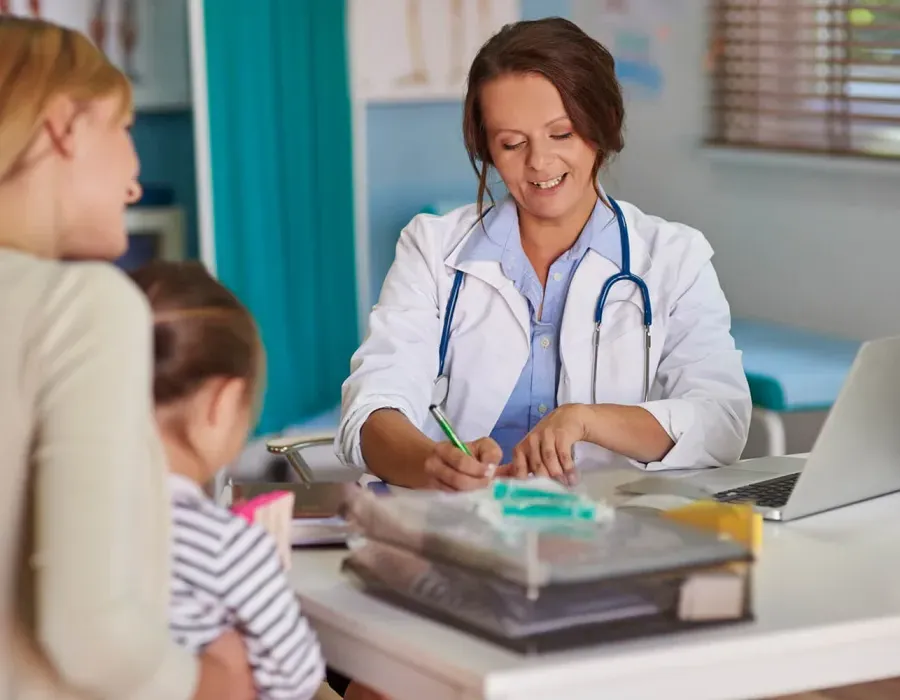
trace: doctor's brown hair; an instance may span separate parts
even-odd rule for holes
[[[597,150],[591,177],[598,195],[597,175],[609,156],[623,149],[624,100],[615,72],[614,59],[608,50],[570,21],[560,18],[547,18],[533,21],[523,21],[507,25],[485,43],[476,56],[469,71],[463,118],[463,137],[469,159],[479,178],[477,204],[481,216],[485,192],[493,200],[487,181],[488,170],[492,163],[480,105],[481,91],[485,84],[504,75],[532,73],[542,75],[556,87],[575,132]]]
[[[203,265],[197,262],[153,261],[130,273],[132,279],[148,298],[153,314],[154,399],[157,406],[164,406],[190,396],[211,378],[244,379],[247,383],[249,399],[261,393],[264,364],[264,355],[258,331],[251,314],[229,290],[210,275]]]

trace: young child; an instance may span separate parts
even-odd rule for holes
[[[148,297],[154,317],[154,393],[157,420],[168,457],[173,508],[173,553],[170,628],[177,642],[197,652],[233,627],[243,634],[259,698],[307,700],[316,694],[324,677],[324,666],[316,636],[302,615],[297,599],[289,585],[273,541],[266,531],[217,506],[203,491],[216,473],[237,456],[247,439],[263,373],[264,359],[260,338],[250,313],[198,263],[157,262],[146,265],[131,276]]]

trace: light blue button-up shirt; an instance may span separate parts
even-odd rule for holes
[[[569,286],[575,271],[588,250],[592,249],[620,267],[622,255],[620,238],[614,215],[599,199],[591,216],[574,245],[551,265],[544,289],[522,247],[515,201],[507,197],[485,215],[484,226],[476,226],[457,261],[481,260],[499,262],[502,271],[529,304],[531,323],[531,344],[529,356],[516,385],[491,433],[503,450],[504,462],[511,460],[513,449],[540,420],[557,406],[557,388],[560,374],[559,333]]]

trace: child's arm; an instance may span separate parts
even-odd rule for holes
[[[272,538],[261,528],[235,517],[234,533],[223,544],[219,580],[227,608],[234,614],[238,628],[244,633],[255,666],[254,674],[260,697],[291,700],[308,700],[314,696],[324,677],[324,666],[317,638],[300,611],[299,602],[289,585]]]

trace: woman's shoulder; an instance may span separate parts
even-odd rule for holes
[[[453,207],[443,213],[423,212],[414,216],[401,233],[400,244],[411,245],[424,252],[429,251],[445,256],[451,252],[470,231],[480,217],[475,203]]]
[[[115,325],[123,331],[136,327],[149,328],[150,312],[149,304],[145,296],[124,272],[112,264],[97,262],[56,262],[54,270],[48,273],[48,284],[43,306],[48,312],[69,314],[72,318],[80,318],[90,325]]]
[[[687,259],[693,259],[702,265],[712,257],[713,250],[705,235],[699,230],[689,225],[646,213],[632,203],[619,201],[629,229],[629,236],[637,239],[638,244],[644,248],[654,263],[669,261],[682,265]]]
[[[48,260],[2,250],[0,257],[0,293],[5,317],[14,325],[16,316],[20,319],[20,327],[27,343],[73,344],[86,334],[99,332],[106,338],[121,338],[123,342],[147,337],[150,332],[150,308],[146,298],[122,270],[109,263]]]
[[[102,317],[129,318],[149,314],[149,306],[144,296],[124,273],[112,264],[96,262],[68,262],[44,259],[14,251],[0,250],[0,288],[5,289],[1,295],[6,304],[17,306],[30,316],[65,313],[76,314],[80,311],[90,311]]]

